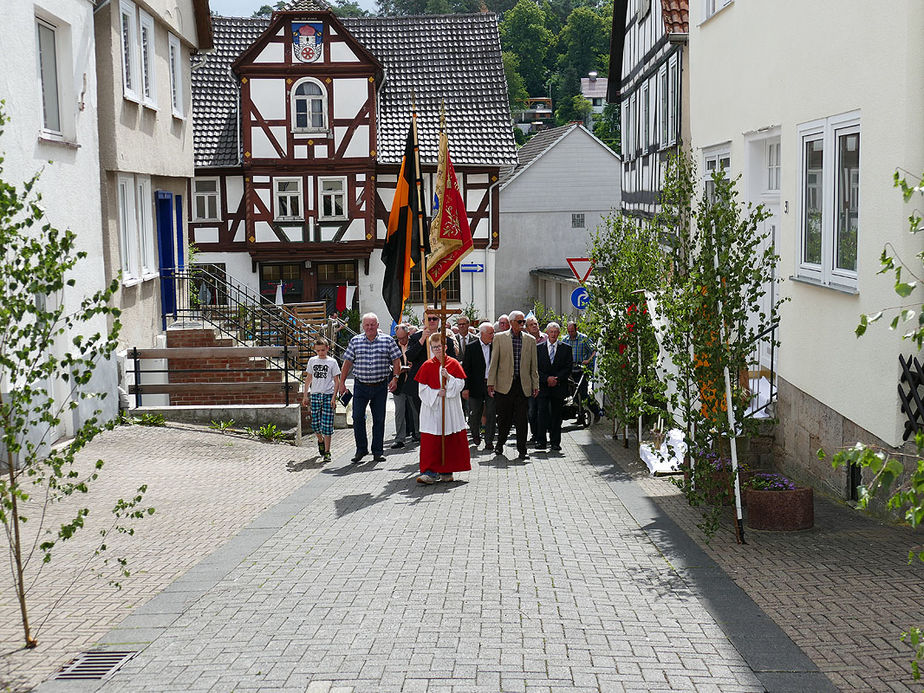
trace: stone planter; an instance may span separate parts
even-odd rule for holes
[[[746,489],[745,494],[748,511],[747,526],[752,529],[775,531],[798,531],[812,528],[814,523],[813,488],[800,487],[793,490],[764,490]]]
[[[705,480],[707,486],[704,492],[704,497],[707,503],[713,505],[734,506],[734,484],[732,471],[727,468],[718,470],[707,468],[699,471],[707,476]],[[741,489],[742,506],[747,504],[745,496],[745,484],[753,477],[755,472],[739,468],[739,474]],[[686,470],[686,478],[689,479],[689,470]]]

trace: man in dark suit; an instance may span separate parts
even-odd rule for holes
[[[537,449],[545,449],[547,435],[550,449],[557,451],[561,450],[561,433],[564,401],[568,393],[568,380],[572,367],[572,354],[571,347],[559,341],[560,327],[557,323],[551,322],[546,329],[548,340],[537,347],[537,362],[539,377],[539,390],[537,399],[538,415],[538,438]]]
[[[461,392],[463,401],[467,401],[469,406],[468,421],[472,440],[476,448],[481,442],[481,422],[484,415],[485,421],[484,450],[490,450],[493,446],[496,422],[496,410],[494,398],[488,395],[486,377],[491,358],[494,329],[492,323],[486,322],[479,327],[480,334],[478,339],[468,343],[461,363],[466,375],[465,389]]]
[[[468,345],[478,342],[478,338],[470,334],[470,320],[466,315],[462,314],[456,318],[455,327],[458,331],[455,337],[456,359],[463,364]],[[462,399],[463,411],[466,417],[469,415],[469,402],[464,398]]]

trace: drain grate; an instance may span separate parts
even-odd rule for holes
[[[120,667],[136,655],[138,651],[90,651],[82,653],[66,665],[62,669],[53,679],[60,680],[101,680],[106,679],[114,673]]]

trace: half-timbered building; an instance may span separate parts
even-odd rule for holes
[[[497,186],[500,168],[516,161],[496,17],[491,14],[389,18],[338,18],[321,2],[299,0],[268,18],[213,18],[215,52],[194,74],[194,109],[196,173],[191,192],[190,240],[199,250],[198,260],[272,297],[281,280],[285,302],[335,300],[338,285],[358,285],[356,308],[387,315],[381,295],[384,267],[379,257],[415,98],[426,200],[431,200],[436,166],[440,107],[444,106],[451,155],[463,189],[476,248],[469,262],[488,268],[473,281],[460,282],[458,272],[447,281],[450,303],[484,306],[493,289],[491,252],[500,242]],[[418,273],[411,300],[421,301]]]
[[[686,75],[688,24],[688,0],[615,0],[612,35],[608,89],[608,102],[621,104],[622,189],[623,210],[630,215],[650,216],[656,211],[668,156],[689,139],[689,118],[682,116],[689,111],[684,105],[687,101]]]

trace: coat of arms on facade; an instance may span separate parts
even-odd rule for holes
[[[292,45],[294,58],[302,62],[315,62],[321,59],[323,46],[323,23],[292,23]]]

